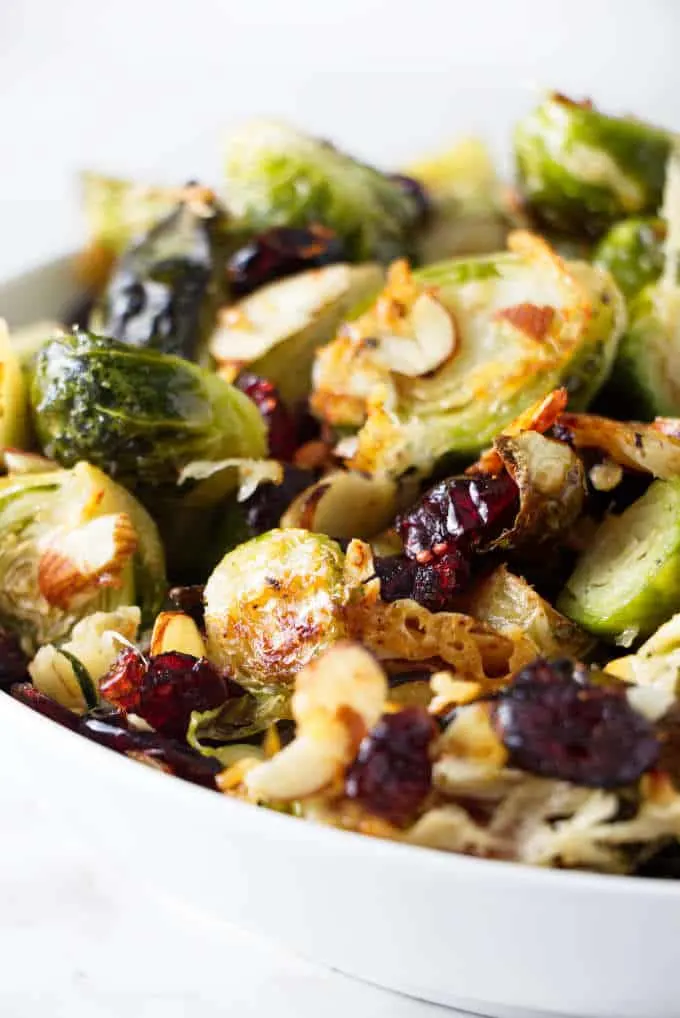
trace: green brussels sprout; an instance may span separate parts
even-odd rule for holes
[[[255,232],[279,226],[302,226],[317,222],[332,228],[343,241],[349,259],[361,262],[376,260],[385,263],[412,251],[417,227],[421,212],[416,198],[396,180],[338,150],[331,144],[303,133],[284,123],[257,120],[246,124],[228,138],[225,167],[227,207],[237,220]]]
[[[90,325],[94,331],[135,347],[149,348],[195,360],[204,359],[206,342],[214,324],[218,306],[226,299],[225,259],[227,246],[226,218],[209,192],[197,187],[186,189],[186,197],[170,213],[125,251],[113,271],[101,300],[93,312]]]
[[[666,224],[660,217],[634,217],[615,224],[601,240],[593,253],[592,259],[594,264],[609,271],[626,297],[630,298],[634,296],[646,285],[657,281],[663,269],[664,261],[664,242],[666,235]]]
[[[666,131],[629,117],[613,117],[600,113],[587,102],[574,102],[559,94],[552,94],[517,124],[514,137],[515,153],[519,185],[530,209],[544,222],[558,229],[597,237],[616,221],[631,215],[655,214],[661,202],[667,160],[671,151],[672,135]]]
[[[210,352],[222,371],[235,373],[243,367],[273,382],[286,403],[293,405],[308,395],[311,379],[311,368],[316,348],[330,340],[341,323],[358,303],[375,296],[382,286],[383,274],[379,265],[335,264],[310,270],[262,287],[236,304],[225,309],[209,343]]]
[[[149,623],[161,605],[166,588],[164,554],[155,524],[134,497],[94,466],[81,461],[70,470],[55,469],[47,472],[10,475],[0,479],[0,621],[19,633],[27,650],[32,651],[39,645],[64,639],[79,620],[96,611],[108,612],[127,605],[139,605],[144,619]]]
[[[646,287],[630,302],[628,327],[621,341],[617,355],[611,385],[622,407],[631,415],[644,420],[659,416],[680,416],[680,287],[659,282]]]
[[[588,631],[606,639],[614,640],[628,646],[638,637],[646,637],[680,608],[680,477],[672,480],[655,480],[644,494],[620,515],[607,517],[597,530],[589,546],[582,554],[557,603],[557,609]]]
[[[266,429],[254,402],[221,378],[185,360],[153,350],[136,349],[104,337],[79,331],[52,339],[38,355],[31,393],[35,430],[44,453],[66,467],[81,459],[95,464],[132,489],[145,485],[175,484],[182,467],[194,460],[218,460],[229,457],[260,458],[266,454]]]
[[[426,474],[446,453],[467,460],[478,454],[519,414],[560,385],[566,387],[573,405],[586,406],[609,374],[625,315],[624,300],[609,274],[582,262],[563,262],[541,238],[518,231],[510,237],[511,252],[466,260],[454,260],[427,267],[409,277],[402,265],[391,270],[387,287],[374,306],[318,353],[313,376],[312,408],[318,417],[336,427],[357,429],[355,435],[342,440],[340,449],[354,469],[396,476],[411,468]]]
[[[350,595],[344,573],[344,556],[338,544],[326,536],[292,528],[273,530],[241,545],[226,555],[211,575],[205,588],[205,623],[210,661],[229,671],[247,689],[275,688],[291,684],[298,671],[328,645],[346,635],[344,608]]]

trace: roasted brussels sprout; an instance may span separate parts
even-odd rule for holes
[[[66,467],[81,459],[90,461],[130,487],[175,483],[182,468],[192,460],[218,460],[229,457],[259,458],[266,454],[265,428],[256,406],[242,393],[215,375],[182,359],[152,350],[138,350],[109,339],[81,331],[51,340],[38,356],[32,387],[33,417],[38,438],[44,453]]]
[[[19,633],[27,650],[64,638],[80,618],[96,611],[110,611],[125,605],[139,605],[147,622],[159,608],[165,591],[164,553],[154,522],[132,496],[95,467],[80,461],[73,469],[8,476],[0,479],[0,620]]]
[[[593,647],[593,638],[573,622],[558,612],[545,600],[522,577],[512,574],[503,564],[476,583],[463,599],[462,606],[467,613],[492,627],[499,632],[512,634],[518,630],[527,635],[534,643],[539,654],[546,657],[568,657],[579,659]]]
[[[331,339],[340,324],[356,305],[375,296],[384,282],[380,266],[337,264],[304,272],[261,288],[235,305],[225,308],[210,339],[209,348],[222,373],[235,374],[243,367],[275,383],[284,401],[290,406],[307,396],[310,386],[311,367],[316,349]]]
[[[626,297],[631,298],[648,284],[656,281],[661,274],[664,263],[664,242],[666,235],[666,224],[660,217],[634,217],[615,224],[602,239],[594,251],[592,260],[594,264],[609,271]]]
[[[680,608],[680,477],[673,480],[653,482],[645,494],[619,516],[610,516],[601,524],[588,547],[581,556],[557,603],[558,609],[589,632],[629,645],[638,637],[645,637]]]
[[[572,404],[585,406],[609,374],[625,315],[624,300],[608,273],[580,262],[563,262],[542,239],[522,231],[510,235],[511,252],[468,260],[454,260],[427,267],[411,277],[404,263],[397,263],[390,271],[387,288],[374,306],[318,353],[314,370],[311,406],[316,414],[331,425],[359,430],[354,439],[342,442],[351,466],[362,471],[397,475],[412,467],[427,473],[444,453],[470,459],[526,408],[560,384],[567,387]]]
[[[358,538],[370,538],[384,530],[394,520],[399,504],[398,484],[386,478],[372,478],[355,472],[338,470],[326,475],[299,494],[283,514],[280,521],[281,526],[303,528],[339,539]]]
[[[229,211],[246,227],[258,232],[276,226],[300,226],[318,222],[333,229],[344,243],[348,258],[354,261],[389,261],[401,255],[412,253],[420,213],[419,202],[399,182],[341,152],[330,143],[307,135],[284,123],[258,120],[246,124],[228,139],[226,158],[226,201]]]
[[[551,227],[597,237],[619,219],[632,215],[656,214],[661,201],[666,165],[672,143],[670,133],[629,117],[612,117],[599,112],[588,102],[576,102],[558,94],[551,94],[516,126],[514,142],[519,184],[531,211]]]
[[[192,360],[201,360],[205,354],[205,344],[214,324],[217,308],[226,297],[226,275],[225,270],[227,239],[226,218],[209,191],[197,187],[186,189],[185,197],[168,216],[153,226],[149,232],[127,249],[115,267],[104,294],[91,319],[91,326],[96,331],[132,346],[156,349]]]
[[[343,610],[348,600],[348,587],[344,573],[344,557],[339,546],[327,537],[297,529],[271,531],[240,546],[225,556],[210,577],[205,589],[205,620],[210,660],[228,671],[248,689],[273,688],[291,682],[298,671],[324,648],[346,634]]]
[[[495,546],[532,553],[540,546],[553,541],[565,532],[578,518],[582,510],[586,492],[585,479],[582,461],[567,444],[550,439],[535,431],[527,430],[516,436],[500,436],[495,446],[508,471],[519,488],[519,510],[512,526],[501,535]]]
[[[509,222],[503,203],[501,186],[488,149],[480,139],[470,138],[461,141],[446,151],[418,161],[404,171],[424,186],[429,206],[418,240],[417,259],[422,265],[461,255],[480,254],[497,251],[504,246]]]
[[[619,346],[611,384],[619,400],[619,405],[632,415],[645,420],[658,416],[680,416],[680,287],[659,282],[644,288],[631,302],[629,310],[629,324]]]

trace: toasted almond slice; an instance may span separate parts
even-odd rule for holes
[[[78,596],[89,590],[94,590],[103,586],[117,586],[120,582],[120,574],[136,549],[138,541],[136,531],[127,513],[104,515],[56,536],[42,554],[38,568],[38,580],[40,592],[50,604],[67,609]]]
[[[410,313],[410,321],[413,332],[412,336],[388,335],[380,339],[380,353],[391,370],[409,377],[417,377],[433,371],[451,357],[457,347],[457,335],[455,323],[452,316],[445,306],[429,292],[425,292],[416,298]]]
[[[163,611],[156,617],[151,638],[150,652],[152,656],[170,652],[178,652],[201,658],[206,656],[206,647],[198,627],[191,617],[180,611]]]

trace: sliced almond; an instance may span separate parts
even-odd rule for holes
[[[454,354],[457,346],[457,331],[453,317],[446,307],[432,294],[425,292],[415,299],[409,316],[413,335],[407,336],[389,335],[380,339],[380,353],[392,371],[410,377],[417,377],[428,373],[439,367]]]
[[[50,604],[67,609],[79,595],[103,586],[119,586],[121,572],[136,549],[138,541],[137,534],[131,519],[126,513],[104,515],[54,537],[41,556],[38,568],[38,580],[40,592]]]
[[[206,656],[206,647],[200,632],[194,620],[183,612],[175,611],[163,611],[156,617],[151,638],[150,652],[152,656],[170,652],[177,652],[201,658]]]

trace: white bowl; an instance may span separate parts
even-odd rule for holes
[[[98,855],[110,856],[145,883],[161,888],[190,907],[273,937],[308,958],[394,990],[498,1018],[527,1018],[527,1012],[587,1018],[677,1018],[680,1013],[680,885],[641,879],[544,870],[435,852],[328,829],[232,800],[142,766],[67,731],[6,696],[0,696],[0,766],[8,776],[17,768],[28,772],[41,799],[80,830]],[[0,311],[14,323],[56,314],[71,293],[66,260],[0,286]]]

